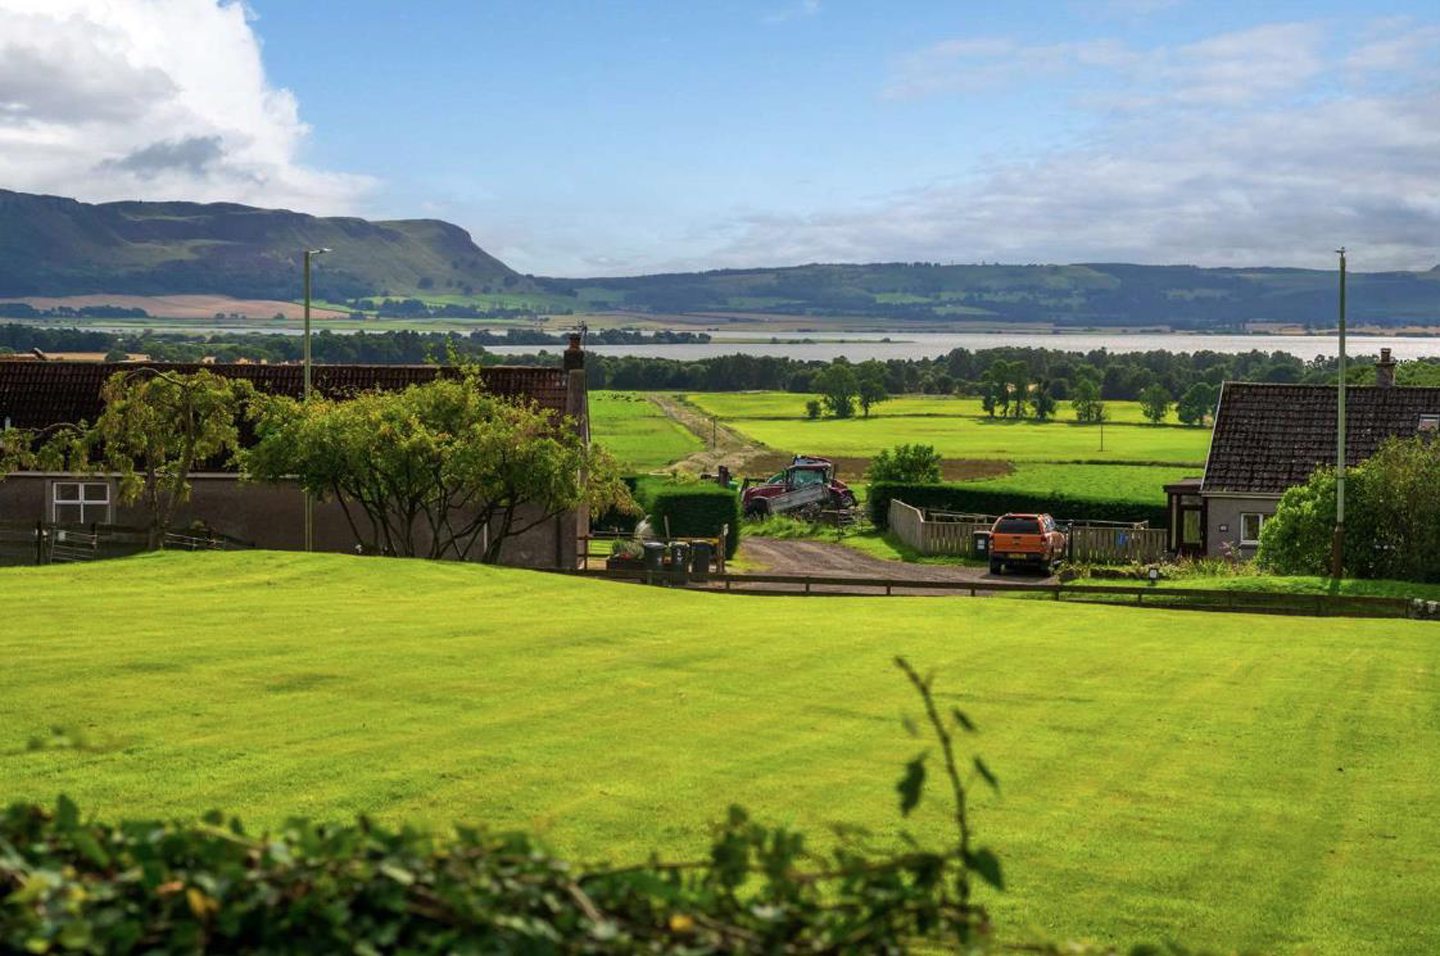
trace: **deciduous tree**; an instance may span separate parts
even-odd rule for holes
[[[256,425],[259,442],[243,456],[247,474],[256,480],[279,481],[293,477],[310,493],[339,502],[358,543],[375,553],[465,559],[476,553],[486,564],[498,560],[505,542],[565,512],[585,505],[598,511],[617,506],[634,508],[613,461],[602,449],[590,446],[555,413],[486,394],[476,375],[458,379],[442,379],[396,392],[363,394],[347,401],[316,399],[306,403],[275,397],[261,403]]]
[[[857,378],[849,363],[836,362],[817,373],[813,381],[813,388],[821,394],[822,400],[832,415],[838,418],[848,418],[853,416],[859,389]]]
[[[877,360],[868,360],[859,366],[856,373],[857,385],[857,399],[864,417],[869,418],[872,406],[886,401],[890,398],[885,379],[885,366]]]
[[[1159,424],[1164,420],[1169,411],[1171,403],[1171,395],[1163,386],[1157,383],[1152,383],[1143,390],[1139,399],[1142,413],[1147,420],[1154,424]]]
[[[1182,423],[1189,425],[1203,425],[1206,419],[1214,414],[1218,393],[1217,387],[1203,382],[1197,382],[1188,388],[1177,403],[1177,416]]]
[[[247,400],[254,392],[248,382],[225,378],[204,370],[186,375],[143,366],[113,374],[102,387],[104,409],[93,425],[84,422],[60,424],[40,433],[8,432],[0,456],[0,473],[35,467],[89,474],[112,473],[119,475],[118,500],[128,504],[139,502],[147,516],[147,546],[160,548],[178,507],[190,497],[190,474],[195,467],[211,460],[226,464],[239,448],[239,423]]]

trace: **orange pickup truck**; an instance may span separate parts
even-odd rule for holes
[[[1012,514],[1000,516],[991,528],[989,544],[989,565],[991,574],[1001,574],[1008,568],[1023,566],[1038,568],[1049,573],[1066,554],[1067,540],[1066,534],[1058,529],[1053,518],[1047,514]]]

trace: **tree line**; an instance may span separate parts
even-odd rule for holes
[[[1216,387],[1226,380],[1333,385],[1338,372],[1335,358],[1304,360],[1285,352],[1253,350],[1245,353],[1152,351],[1128,353],[998,346],[990,349],[957,349],[933,358],[874,360],[862,363],[807,361],[785,357],[734,354],[687,360],[592,353],[586,358],[589,387],[628,390],[720,391],[769,390],[815,395],[828,377],[846,378],[845,373],[827,371],[838,366],[880,381],[886,394],[965,394],[984,398],[987,387],[1008,389],[1013,402],[1007,407],[997,390],[997,409],[1016,410],[1014,386],[997,384],[996,362],[1010,363],[1014,376],[1022,368],[1030,384],[1044,383],[1054,401],[1141,401],[1144,391],[1155,385],[1178,402],[1198,383]],[[302,347],[299,337],[260,333],[199,336],[153,332],[117,333],[15,324],[0,325],[0,353],[32,350],[106,352],[119,360],[126,352],[147,354],[157,361],[299,361]],[[556,352],[501,356],[487,350],[498,345],[563,345],[565,337],[535,330],[452,332],[383,331],[342,334],[322,330],[312,340],[315,360],[327,364],[409,364],[468,362],[481,364],[554,365]],[[1396,380],[1401,385],[1440,385],[1440,360],[1430,359],[1401,363]],[[678,332],[655,338],[633,330],[606,330],[589,334],[589,344],[692,341],[682,337],[703,334]],[[1374,356],[1353,356],[1348,380],[1358,385],[1374,381]],[[1022,414],[1034,415],[1034,405],[1021,405]]]

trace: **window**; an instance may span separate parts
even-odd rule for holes
[[[110,523],[110,485],[105,482],[54,482],[52,486],[52,520],[59,524],[77,524]]]
[[[1037,534],[1041,532],[1041,526],[1038,518],[1026,518],[1006,516],[998,520],[993,529],[993,533],[1016,534]]]
[[[1240,536],[1242,545],[1258,545],[1262,528],[1267,516],[1261,513],[1241,513],[1240,518]]]

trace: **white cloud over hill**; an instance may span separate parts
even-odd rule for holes
[[[55,193],[93,201],[135,198],[249,202],[321,213],[349,212],[374,183],[367,177],[310,168],[298,159],[308,128],[301,122],[294,95],[267,82],[258,41],[243,4],[198,0],[0,0],[0,187]]]

